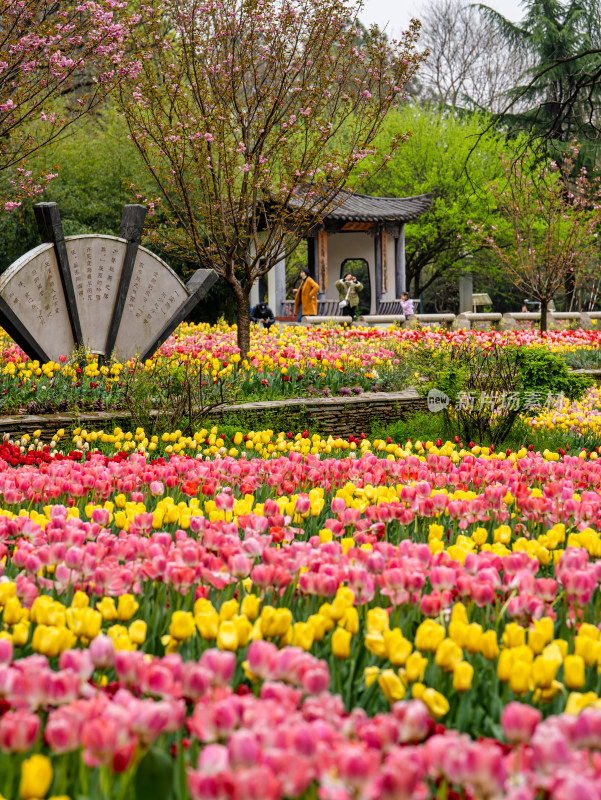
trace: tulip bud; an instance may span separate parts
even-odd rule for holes
[[[405,687],[396,672],[392,669],[382,670],[378,678],[378,684],[383,693],[390,704],[402,700],[405,695]]]
[[[340,627],[338,627],[332,635],[331,644],[332,652],[335,657],[339,659],[343,659],[348,658],[350,651],[350,647],[352,636],[350,632]]]
[[[21,766],[21,777],[19,787],[20,796],[25,800],[32,798],[40,798],[45,796],[52,782],[53,774],[53,770],[50,759],[47,756],[36,754],[25,760]]]
[[[585,685],[585,663],[583,658],[579,655],[567,655],[563,664],[564,684],[570,689],[575,690],[580,690]]]
[[[505,738],[512,744],[523,743],[529,742],[535,730],[542,718],[541,712],[528,705],[517,702],[510,702],[503,710],[501,717],[501,724]]]
[[[217,639],[217,644],[219,649],[235,652],[239,646],[239,638],[235,623],[230,620],[221,623],[218,630]]]
[[[195,632],[195,621],[191,612],[181,611],[175,611],[172,615],[170,624],[169,633],[171,637],[180,641],[191,638]]]
[[[473,666],[468,661],[462,661],[456,665],[453,671],[453,687],[455,691],[460,692],[468,691],[472,685],[474,670]]]

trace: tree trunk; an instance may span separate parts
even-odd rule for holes
[[[237,308],[237,343],[240,350],[241,359],[245,359],[248,354],[250,346],[250,296],[242,288],[240,292],[236,292]]]
[[[541,306],[540,311],[541,315],[540,320],[540,330],[541,334],[547,331],[547,321],[548,305],[548,301],[548,299],[541,300]]]

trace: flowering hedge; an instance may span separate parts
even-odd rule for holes
[[[601,765],[596,755],[601,727],[601,632],[598,625],[601,602],[601,468],[595,451],[576,456],[520,451],[509,454],[439,442],[406,444],[280,436],[259,432],[240,439],[238,456],[221,455],[217,440],[197,455],[144,453],[56,452],[5,443],[0,450],[0,552],[3,574],[0,584],[0,791],[7,797],[114,797],[243,798],[284,797],[357,798],[448,797],[450,791],[471,797],[601,797]]]

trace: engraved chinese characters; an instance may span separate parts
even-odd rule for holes
[[[105,354],[106,335],[117,293],[126,244],[125,240],[110,237],[94,235],[65,237],[84,346],[93,352]]]
[[[68,357],[80,345],[95,354],[124,361],[137,356],[147,358],[156,350],[206,293],[217,278],[213,270],[197,270],[187,287],[165,262],[139,244],[146,210],[142,205],[129,205],[124,207],[119,237],[103,235],[85,235],[64,237],[56,203],[39,203],[34,208],[40,233],[45,242],[16,261],[0,278],[0,323],[30,358],[43,362]]]
[[[145,248],[139,247],[124,310],[124,315],[113,351],[118,360],[126,358],[132,351],[141,356],[176,311],[189,298],[189,293],[185,286],[167,264]]]
[[[62,290],[55,253],[52,244],[42,244],[13,263],[0,277],[0,296],[17,317],[30,336],[42,346],[44,351],[51,360],[58,360],[59,355],[70,354],[74,347],[74,341],[68,315],[66,302]]]

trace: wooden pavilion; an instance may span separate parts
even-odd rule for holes
[[[375,314],[382,304],[397,300],[406,289],[405,266],[405,224],[416,219],[429,210],[434,200],[433,193],[409,197],[379,197],[357,194],[344,190],[307,240],[308,250],[308,271],[320,286],[319,300],[338,301],[338,294],[335,283],[345,271],[345,262],[363,260],[368,270],[371,291],[370,313]],[[267,292],[270,305],[277,317],[284,312],[286,296],[285,265],[283,260],[267,274]],[[255,287],[253,301],[259,300],[259,288]]]

